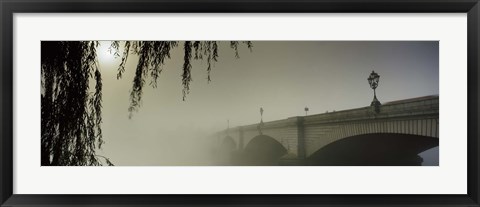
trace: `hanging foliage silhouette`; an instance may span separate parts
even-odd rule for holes
[[[113,165],[107,157],[96,154],[96,149],[101,149],[104,142],[101,129],[102,117],[102,80],[101,73],[98,67],[96,49],[99,45],[99,41],[42,41],[41,46],[41,161],[42,166],[56,166]],[[116,56],[122,57],[117,73],[117,79],[121,79],[126,69],[126,63],[130,54],[138,55],[139,59],[135,71],[130,97],[130,105],[128,109],[130,116],[141,107],[143,87],[147,79],[151,80],[150,84],[155,88],[159,77],[163,69],[165,60],[170,59],[170,51],[182,44],[178,41],[124,41],[123,52],[120,51],[120,41],[113,41],[110,47]],[[211,81],[210,74],[213,63],[218,61],[218,42],[214,41],[183,41],[184,60],[182,71],[183,99],[184,101],[190,89],[192,60],[205,60],[207,64],[207,80]],[[239,43],[243,43],[251,50],[253,46],[250,41],[237,42],[232,40],[229,45],[235,52],[235,56],[239,58],[238,48]],[[95,87],[90,89],[91,83],[92,79]]]

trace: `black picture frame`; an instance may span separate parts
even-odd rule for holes
[[[410,206],[480,206],[479,179],[479,134],[480,130],[478,126],[479,110],[479,50],[480,45],[479,34],[480,5],[478,0],[366,0],[222,0],[87,0],[83,1],[75,0],[71,1],[63,0],[0,0],[1,20],[1,47],[0,61],[1,65],[0,82],[0,111],[1,117],[0,140],[1,155],[0,162],[0,202],[1,206],[158,206],[296,206],[360,206],[383,205]],[[352,13],[467,13],[468,23],[468,162],[468,193],[464,195],[311,195],[27,195],[13,194],[13,149],[12,145],[14,136],[13,129],[13,110],[15,106],[13,99],[13,13],[116,13],[153,13],[157,12],[174,13],[206,13],[210,12],[255,13],[305,13],[309,12]]]

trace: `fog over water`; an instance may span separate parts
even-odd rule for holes
[[[231,127],[257,123],[260,121],[259,107],[264,108],[263,121],[270,121],[305,115],[304,107],[309,106],[309,114],[314,114],[368,106],[372,100],[373,92],[368,85],[367,78],[373,69],[381,76],[376,95],[381,103],[385,102],[429,95],[439,94],[439,75],[438,42],[349,42],[297,41],[254,41],[252,53],[242,43],[239,48],[240,59],[235,59],[235,53],[227,42],[220,43],[218,61],[212,68],[211,74],[212,82],[207,82],[207,63],[199,60],[192,63],[192,81],[186,100],[182,101],[182,87],[183,42],[175,49],[171,51],[171,59],[167,60],[158,81],[158,88],[152,88],[147,80],[145,85],[140,109],[129,119],[129,97],[138,57],[130,53],[123,79],[117,80],[116,75],[120,59],[107,52],[110,42],[104,41],[98,49],[99,63],[103,81],[103,122],[102,127],[105,144],[98,154],[108,157],[116,166],[197,165],[210,165],[214,163],[212,159],[212,141],[209,137],[214,133],[226,129],[228,119]]]

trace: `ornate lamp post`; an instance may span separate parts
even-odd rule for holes
[[[304,111],[305,109],[305,113],[306,115],[304,116],[307,116],[309,109],[310,108],[306,107],[305,107]]]
[[[371,106],[374,106],[375,108],[375,112],[377,112],[377,114],[380,110],[380,106],[381,104],[378,100],[376,96],[376,89],[378,86],[380,76],[376,73],[373,70],[372,72],[368,78],[367,80],[368,80],[370,86],[374,91],[374,97],[372,103],[371,101]]]

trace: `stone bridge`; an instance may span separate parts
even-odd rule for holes
[[[218,144],[231,149],[237,151],[242,151],[247,150],[255,143],[255,139],[264,138],[272,139],[270,143],[275,143],[284,147],[283,159],[305,159],[324,149],[328,149],[327,146],[332,146],[336,143],[346,142],[347,138],[360,137],[363,135],[377,135],[381,134],[393,137],[393,135],[408,135],[412,138],[419,140],[425,138],[435,141],[431,144],[414,144],[410,143],[404,144],[404,150],[412,147],[416,154],[420,152],[438,145],[439,129],[439,96],[428,96],[391,102],[381,105],[379,112],[375,112],[374,108],[370,107],[366,107],[340,111],[313,115],[292,117],[281,120],[266,122],[261,126],[255,124],[235,127],[217,134]],[[387,142],[397,146],[403,145],[402,143],[394,140]]]

